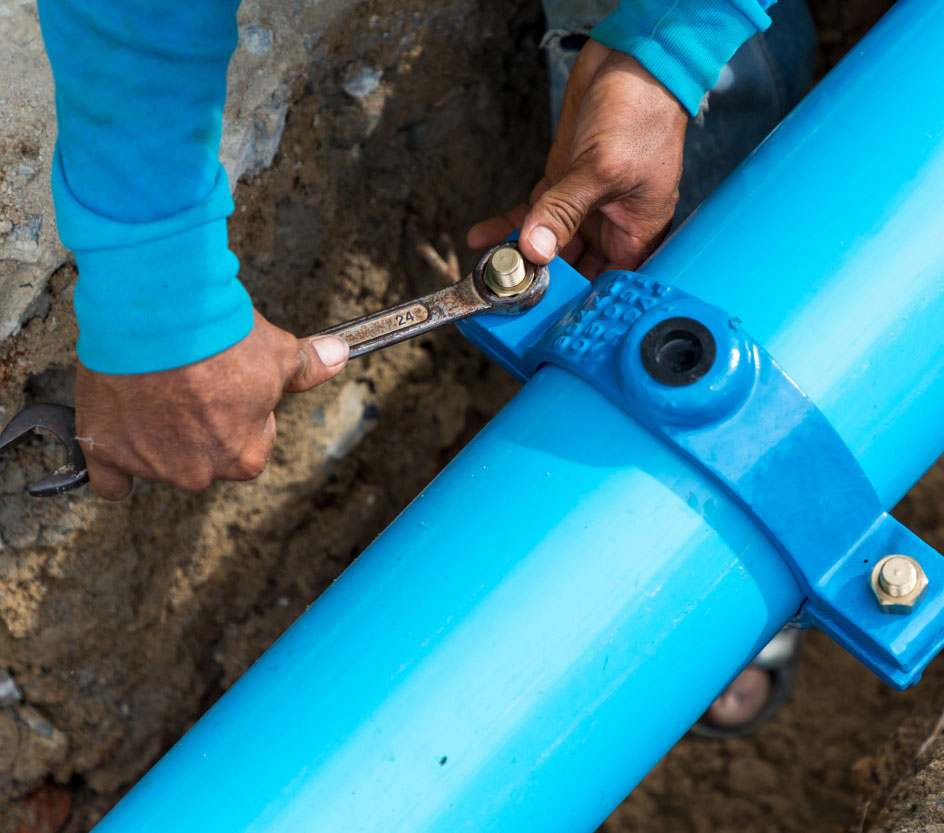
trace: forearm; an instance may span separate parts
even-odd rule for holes
[[[45,43],[55,75],[59,134],[52,178],[60,237],[75,253],[80,273],[74,300],[80,328],[79,357],[88,368],[111,373],[134,373],[181,366],[221,351],[243,338],[253,326],[251,302],[237,279],[238,262],[227,246],[226,219],[233,209],[227,179],[218,159],[227,64],[237,41],[236,0],[38,0]]]
[[[619,8],[591,31],[591,36],[603,44],[632,55],[656,78],[676,96],[690,114],[695,115],[705,94],[717,82],[721,69],[742,43],[771,24],[766,11],[774,0],[622,0]]]

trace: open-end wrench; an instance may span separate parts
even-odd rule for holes
[[[483,312],[511,315],[521,313],[537,304],[545,294],[549,280],[548,267],[532,264],[522,257],[515,242],[507,242],[491,250],[483,256],[471,274],[454,284],[431,294],[330,328],[314,335],[334,334],[344,338],[350,346],[352,358],[408,339],[440,326]],[[29,406],[15,416],[0,434],[0,454],[20,444],[36,431],[47,433],[55,437],[66,450],[66,463],[54,472],[28,487],[29,494],[38,497],[49,497],[78,488],[88,482],[88,473],[81,445],[76,437],[74,409],[63,405],[42,404]]]
[[[518,251],[517,243],[509,241],[492,249],[482,257],[473,272],[458,282],[428,295],[332,327],[313,335],[338,335],[349,343],[351,358],[409,339],[435,328],[485,311],[501,314],[518,314],[534,306],[543,297],[548,285],[548,268],[529,263]]]
[[[75,489],[88,482],[88,473],[82,449],[76,437],[74,409],[63,405],[47,404],[36,404],[28,407],[18,413],[0,433],[0,454],[22,443],[37,431],[51,435],[63,446],[66,452],[66,462],[55,471],[28,487],[29,494],[36,497],[49,497]]]

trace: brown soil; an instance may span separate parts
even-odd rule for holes
[[[53,449],[39,440],[0,462],[0,663],[11,669],[25,700],[0,711],[0,831],[24,830],[40,812],[57,819],[70,808],[68,833],[85,832],[347,565],[516,390],[516,385],[452,331],[442,331],[356,361],[342,376],[313,393],[287,399],[279,409],[280,441],[266,474],[253,485],[222,484],[196,498],[141,482],[128,502],[111,506],[83,492],[52,502],[25,500],[22,487],[54,459]],[[271,169],[239,185],[231,230],[246,282],[261,310],[278,324],[301,334],[431,289],[441,281],[415,252],[415,244],[446,231],[459,241],[470,223],[524,197],[541,170],[547,140],[545,83],[537,46],[541,31],[538,0],[374,1],[357,5],[337,29],[322,34],[310,75],[296,87],[280,154]],[[921,686],[904,694],[886,688],[833,644],[815,632],[808,640],[793,701],[755,737],[718,743],[686,737],[600,829],[604,831],[790,833],[909,830],[942,833],[942,741],[934,738],[914,761],[943,707],[944,662],[934,663]],[[0,419],[32,400],[71,400],[73,270],[67,265],[56,276],[46,321],[34,320],[0,352]],[[821,29],[824,66],[839,57],[881,12],[885,0],[821,0],[813,6]],[[900,509],[902,517],[936,546],[944,548],[944,519],[938,498],[944,470],[939,467],[918,485]],[[364,100],[346,97],[340,86],[366,66],[384,71],[380,88]]]

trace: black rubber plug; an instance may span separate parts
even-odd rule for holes
[[[716,343],[710,331],[698,321],[684,316],[665,320],[654,326],[644,337],[641,343],[641,355],[643,366],[653,379],[663,384],[676,387],[690,385],[702,378],[713,366],[716,356]]]

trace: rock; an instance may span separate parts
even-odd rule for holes
[[[0,707],[6,707],[17,704],[22,701],[22,693],[8,670],[4,666],[0,665]]]
[[[337,399],[324,415],[325,425],[322,438],[328,459],[340,459],[344,457],[377,425],[378,415],[376,405],[372,404],[369,385],[355,381],[349,381],[343,386]]]
[[[68,740],[65,734],[51,724],[35,709],[29,706],[18,706],[14,714],[19,725],[19,750],[13,768],[12,775],[18,780],[28,782],[43,777],[64,761],[68,750]]]
[[[346,81],[342,83],[342,90],[350,97],[356,99],[366,98],[376,92],[379,88],[381,80],[383,76],[383,71],[366,66]]]
[[[251,56],[256,57],[263,55],[271,49],[272,45],[272,32],[268,27],[253,24],[241,27],[239,33],[239,38],[240,44],[244,46],[246,50]]]
[[[275,138],[277,147],[278,137],[279,133],[284,122],[285,113],[287,108],[284,103],[280,106],[264,105],[259,107],[254,111],[253,120],[254,126],[261,136],[267,139]]]
[[[6,714],[0,713],[0,773],[6,773],[14,766],[19,746],[19,731],[16,723],[12,717]]]
[[[58,833],[63,827],[71,812],[71,793],[67,788],[53,784],[45,784],[22,801],[19,811],[19,823],[12,833]]]
[[[26,222],[20,225],[14,226],[14,235],[22,241],[27,241],[34,244],[38,244],[43,225],[43,218],[42,214],[37,214],[28,218]]]

